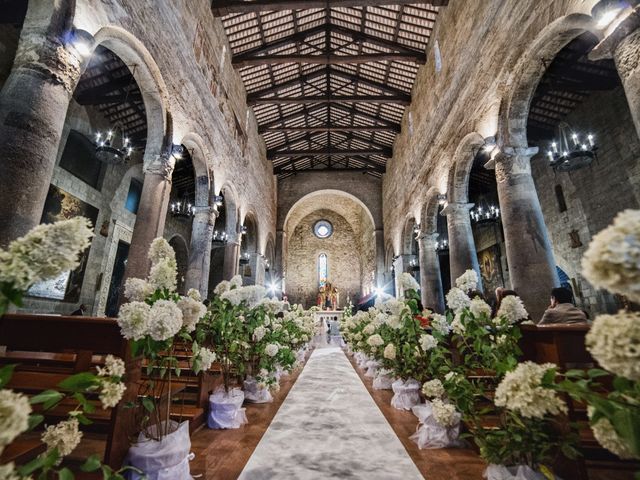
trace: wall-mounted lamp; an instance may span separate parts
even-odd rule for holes
[[[187,152],[186,148],[182,145],[172,144],[171,154],[175,159],[177,161],[183,158],[184,154]]]
[[[220,207],[223,205],[223,197],[219,195],[216,195],[214,198],[214,202],[215,206]]]
[[[66,44],[71,47],[83,58],[88,58],[93,52],[95,41],[94,37],[87,31],[79,29],[74,29],[67,34],[66,39]]]
[[[240,228],[240,233],[241,235],[245,235],[247,232],[247,226],[243,225]]]
[[[439,193],[437,197],[439,206],[443,206],[446,202],[447,200],[447,196],[446,193]]]
[[[601,0],[592,8],[591,13],[592,17],[596,20],[596,28],[603,30],[609,27],[622,11],[633,4],[637,4],[637,1],[609,0]]]
[[[415,223],[413,229],[413,233],[417,235],[418,234],[420,233],[420,225],[419,223]]]

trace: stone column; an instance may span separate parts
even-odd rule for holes
[[[251,277],[244,279],[244,283],[248,285],[265,285],[265,264],[264,257],[260,254],[255,252],[250,254],[249,262],[248,263],[251,270]]]
[[[376,287],[383,288],[385,284],[385,264],[384,233],[382,229],[376,229],[375,232],[376,263]]]
[[[63,40],[70,30],[74,2],[70,0],[60,0],[54,6],[52,2],[31,2],[25,20],[12,70],[0,94],[0,149],[2,156],[0,163],[0,177],[2,184],[0,195],[0,247],[21,236],[40,223],[44,203],[53,171],[70,100],[78,82],[86,61],[71,45],[64,45]]]
[[[229,280],[238,273],[239,260],[241,236],[241,233],[236,233],[228,237],[228,241],[225,247],[225,253],[223,271],[223,277],[225,280]]]
[[[397,298],[402,298],[403,294],[403,290],[400,284],[401,275],[404,270],[404,266],[403,257],[404,256],[400,255],[395,257],[392,264],[393,268],[394,289],[394,293]]]
[[[455,286],[455,280],[467,270],[472,269],[476,271],[480,279],[480,272],[476,249],[471,225],[470,212],[474,205],[471,203],[450,203],[443,209],[442,214],[447,215],[447,223],[450,259],[451,284]],[[480,280],[477,288],[482,291],[482,284]]]
[[[424,308],[434,308],[436,312],[443,313],[445,308],[444,303],[444,298],[439,259],[436,247],[438,240],[438,233],[420,233],[418,237],[420,270],[421,297]]]
[[[215,222],[218,215],[218,211],[215,207],[203,206],[196,206],[192,226],[192,232],[189,253],[189,263],[185,283],[185,287],[187,290],[191,288],[197,289],[203,298],[207,298],[210,268],[211,250]]]
[[[627,98],[630,110],[638,136],[640,137],[640,6],[636,6],[624,20],[590,52],[589,59],[598,60],[605,58],[613,58]]]
[[[533,320],[538,321],[548,304],[551,289],[559,284],[552,248],[534,183],[531,173],[530,158],[537,153],[538,148],[520,148],[504,147],[495,158],[496,180],[505,239],[507,259],[512,287],[522,299]]]
[[[166,151],[144,167],[144,181],[129,252],[125,277],[145,278],[149,272],[150,262],[147,256],[150,245],[155,238],[162,236],[165,224],[171,189],[171,179],[176,159],[171,155],[170,151]]]

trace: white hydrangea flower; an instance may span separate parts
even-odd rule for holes
[[[166,239],[159,237],[153,240],[148,251],[148,257],[154,265],[162,261],[167,260],[173,260],[175,263],[175,252]]]
[[[466,333],[466,328],[461,319],[461,312],[459,312],[455,314],[454,318],[451,323],[450,327],[453,332],[454,333],[458,335],[462,336]]]
[[[479,279],[476,271],[472,269],[468,269],[459,277],[455,281],[455,286],[464,292],[468,292],[471,290],[475,290],[477,287]]]
[[[585,278],[595,287],[604,288],[612,292],[627,296],[630,300],[640,303],[640,210],[632,210],[628,209],[618,214],[611,225],[594,236],[582,260],[582,267]]]
[[[276,298],[268,298],[268,297],[261,300],[259,305],[264,307],[266,311],[276,314],[284,311],[284,303]]]
[[[182,297],[177,303],[177,307],[181,310],[183,325],[188,333],[195,330],[197,324],[207,312],[206,306],[200,301],[187,296],[188,297]]]
[[[198,357],[200,365],[200,371],[205,371],[210,369],[213,363],[217,357],[215,353],[211,350],[203,347],[198,352]]]
[[[149,327],[149,334],[151,338],[157,341],[167,340],[177,334],[183,325],[182,312],[174,302],[166,300],[158,300],[153,305],[149,314],[150,318]]]
[[[261,341],[264,337],[266,333],[266,328],[263,326],[259,326],[254,329],[253,335],[253,339],[256,343],[257,342]]]
[[[448,335],[451,331],[451,327],[445,315],[437,314],[432,314],[431,319],[431,327],[442,335],[444,336]]]
[[[617,375],[636,381],[640,380],[640,313],[620,311],[610,315],[606,314],[597,316],[590,330],[586,336],[585,342],[589,351],[602,367]]]
[[[502,299],[502,300],[496,316],[505,319],[507,323],[512,325],[517,323],[522,320],[525,320],[530,316],[526,310],[520,297],[514,296],[508,296]]]
[[[461,310],[470,306],[471,300],[465,292],[459,288],[454,287],[448,292],[446,296],[447,306],[455,312]]]
[[[422,393],[428,398],[439,398],[443,396],[445,392],[444,386],[442,385],[441,381],[437,379],[433,379],[424,383],[422,387]]]
[[[230,287],[230,282],[225,280],[223,280],[215,287],[214,292],[215,295],[220,296],[226,292],[229,291]]]
[[[409,273],[403,272],[400,277],[399,281],[402,289],[405,290],[412,290],[416,291],[420,290],[420,285],[413,276]]]
[[[166,289],[172,292],[176,290],[177,284],[177,265],[175,259],[164,259],[152,265],[149,276],[149,282],[154,289]]]
[[[244,301],[249,308],[253,308],[258,305],[265,296],[266,290],[263,286],[253,285],[251,286],[241,287],[232,289],[222,294],[221,298],[229,301],[233,305],[238,306]]]
[[[483,300],[477,297],[473,299],[472,298],[469,308],[471,312],[476,318],[484,315],[490,318],[491,314],[491,307]]]
[[[19,435],[28,429],[28,418],[32,410],[27,396],[7,389],[0,389],[0,454],[3,448],[11,443]]]
[[[231,280],[229,283],[230,288],[238,288],[242,287],[243,283],[242,278],[240,275],[235,275]]]
[[[558,395],[556,391],[541,386],[542,378],[549,369],[557,367],[551,363],[539,364],[527,361],[518,365],[515,370],[507,373],[496,389],[495,396],[495,405],[518,413],[527,418],[542,418],[548,414],[555,415],[567,412],[567,407],[565,403]]]
[[[383,353],[384,358],[388,359],[389,360],[395,360],[396,358],[396,349],[394,343],[390,343],[386,345],[386,346]]]
[[[390,327],[397,330],[398,329],[402,326],[402,319],[403,318],[398,315],[387,315],[386,320],[386,324]]]
[[[617,433],[614,427],[606,417],[602,417],[596,422],[591,424],[591,428],[596,439],[601,446],[613,453],[621,459],[638,459],[638,457],[634,455],[632,451]],[[594,413],[593,407],[589,406],[588,409],[588,416],[591,421]]]
[[[356,341],[359,341],[363,339],[363,337],[362,333],[357,333],[353,335],[353,339]]]
[[[384,340],[382,338],[379,334],[374,334],[367,339],[367,344],[372,347],[382,346],[384,344]]]
[[[446,427],[451,427],[455,425],[460,419],[460,415],[456,411],[455,406],[449,403],[444,403],[440,398],[435,398],[432,402],[432,411],[433,417],[441,426]]]
[[[375,331],[375,327],[373,324],[369,324],[363,328],[363,334],[368,335],[372,335]]]
[[[19,473],[15,470],[15,466],[13,462],[8,463],[0,466],[0,480],[33,480],[33,477],[29,476],[30,477],[24,477],[18,474]]]
[[[37,281],[54,278],[64,271],[73,270],[79,265],[79,256],[89,245],[93,234],[90,221],[83,217],[77,217],[49,224],[38,225],[24,236],[10,243],[6,250],[0,250],[0,283],[9,283],[19,290],[26,290]]]
[[[437,341],[432,335],[427,334],[423,334],[420,338],[420,344],[423,351],[425,351],[425,352],[437,347],[438,342]]]
[[[135,278],[131,277],[126,280],[124,294],[126,298],[130,301],[143,301],[154,292],[154,287],[145,280],[139,278]]]
[[[97,370],[98,376],[107,377],[115,377],[120,378],[125,375],[125,364],[123,360],[110,354],[108,354],[105,359],[105,367],[103,368],[98,365]]]
[[[279,346],[275,344],[267,344],[265,347],[265,353],[270,357],[275,357],[277,354],[279,350]]]
[[[146,303],[138,301],[122,304],[118,315],[117,322],[120,327],[122,336],[126,339],[133,340],[138,340],[148,334],[151,317],[151,307]]]
[[[385,324],[387,321],[387,316],[385,313],[379,312],[377,312],[372,322],[374,325],[379,326]]]
[[[101,384],[101,391],[99,397],[103,409],[112,408],[116,406],[121,400],[126,389],[125,384],[121,382],[103,381]]]
[[[186,296],[196,301],[201,302],[202,302],[202,298],[200,293],[199,290],[198,290],[194,288],[190,288],[187,292]]]
[[[79,428],[79,422],[75,417],[71,419],[59,422],[57,425],[47,427],[41,437],[42,442],[47,445],[47,451],[51,451],[55,448],[61,456],[67,456],[77,447],[80,442],[83,435]]]
[[[444,375],[445,381],[451,382],[455,382],[454,383],[460,380],[461,378],[460,374],[459,374],[456,372],[451,371]]]

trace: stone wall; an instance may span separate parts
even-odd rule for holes
[[[300,221],[293,231],[288,243],[287,258],[287,276],[286,281],[288,298],[291,303],[302,303],[306,308],[315,304],[318,291],[317,259],[322,252],[328,256],[328,281],[340,291],[339,306],[343,308],[349,296],[352,300],[359,295],[361,288],[361,253],[360,246],[361,242],[351,225],[345,218],[333,211],[321,209],[306,216]],[[331,222],[334,228],[334,233],[329,238],[323,239],[317,238],[313,232],[313,226],[320,219],[325,219]]]
[[[580,261],[593,235],[609,225],[618,212],[628,208],[638,209],[640,201],[640,145],[622,86],[612,91],[595,92],[568,116],[567,123],[582,132],[594,134],[598,145],[597,160],[589,167],[570,173],[553,172],[545,155],[549,147],[548,143],[539,145],[540,153],[532,159],[532,170],[545,219],[552,241],[556,263],[570,276],[577,303],[590,313],[615,310],[619,307],[611,295],[603,291],[596,291],[580,274]],[[557,185],[561,186],[567,208],[565,212],[560,211],[555,189]]]
[[[474,2],[451,0],[448,7],[442,9],[427,49],[427,63],[419,69],[412,93],[412,101],[403,118],[402,131],[395,141],[393,157],[388,163],[383,185],[385,244],[392,247],[395,254],[400,254],[403,224],[408,215],[420,216],[429,188],[434,187],[446,193],[449,174],[456,160],[456,150],[466,135],[476,131],[481,138],[496,137],[500,147],[513,140],[504,135],[504,103],[520,80],[517,66],[522,65],[530,52],[538,63],[541,57],[549,58],[549,51],[556,51],[584,30],[566,27],[572,22],[585,22],[594,3],[574,0],[511,0]],[[412,117],[413,129],[408,128],[409,113]],[[534,45],[541,51],[531,52]],[[534,68],[543,68],[535,62]]]

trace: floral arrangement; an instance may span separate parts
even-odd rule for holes
[[[180,341],[190,345],[193,341],[192,335],[198,323],[206,315],[206,306],[201,302],[200,293],[192,289],[184,297],[175,292],[177,275],[175,253],[166,240],[162,238],[156,238],[149,248],[148,257],[151,262],[151,268],[147,279],[129,278],[125,284],[125,295],[130,302],[122,305],[117,319],[123,337],[131,341],[132,355],[141,357],[146,367],[146,373],[151,381],[145,382],[139,395],[140,428],[145,437],[158,441],[170,434],[175,426],[170,420],[171,391],[172,375],[180,376],[180,368],[178,360],[174,354],[176,345]],[[195,366],[201,368],[212,362],[212,352],[203,350],[196,344],[193,348]],[[162,401],[167,401],[168,408],[164,409],[159,408]],[[147,428],[155,424],[159,428]]]
[[[121,399],[126,387],[121,380],[125,373],[124,361],[108,354],[103,367],[97,367],[97,373],[88,372],[78,373],[67,378],[58,384],[59,390],[47,390],[31,397],[5,388],[11,378],[16,365],[8,365],[0,369],[0,453],[20,435],[33,429],[44,422],[46,412],[56,407],[65,399],[74,400],[75,406],[69,411],[67,419],[46,426],[40,438],[41,442],[47,446],[45,452],[23,466],[17,466],[12,463],[0,465],[0,478],[14,480],[33,478],[48,478],[55,474],[59,479],[75,478],[68,467],[61,466],[63,459],[74,451],[84,436],[79,426],[93,423],[85,414],[93,412],[96,406],[88,399],[92,396],[97,396],[103,409],[113,408]],[[80,467],[83,472],[102,471],[103,479],[122,478],[121,473],[134,468],[127,467],[115,472],[108,466],[102,464],[98,455],[91,455]],[[33,410],[34,406],[40,407],[36,414]]]
[[[0,317],[4,314],[10,305],[22,306],[22,298],[26,291],[37,282],[57,277],[62,272],[75,269],[79,264],[79,256],[89,245],[93,234],[89,220],[83,217],[76,218],[56,222],[52,224],[42,224],[37,226],[24,236],[10,243],[6,250],[0,249]]]

